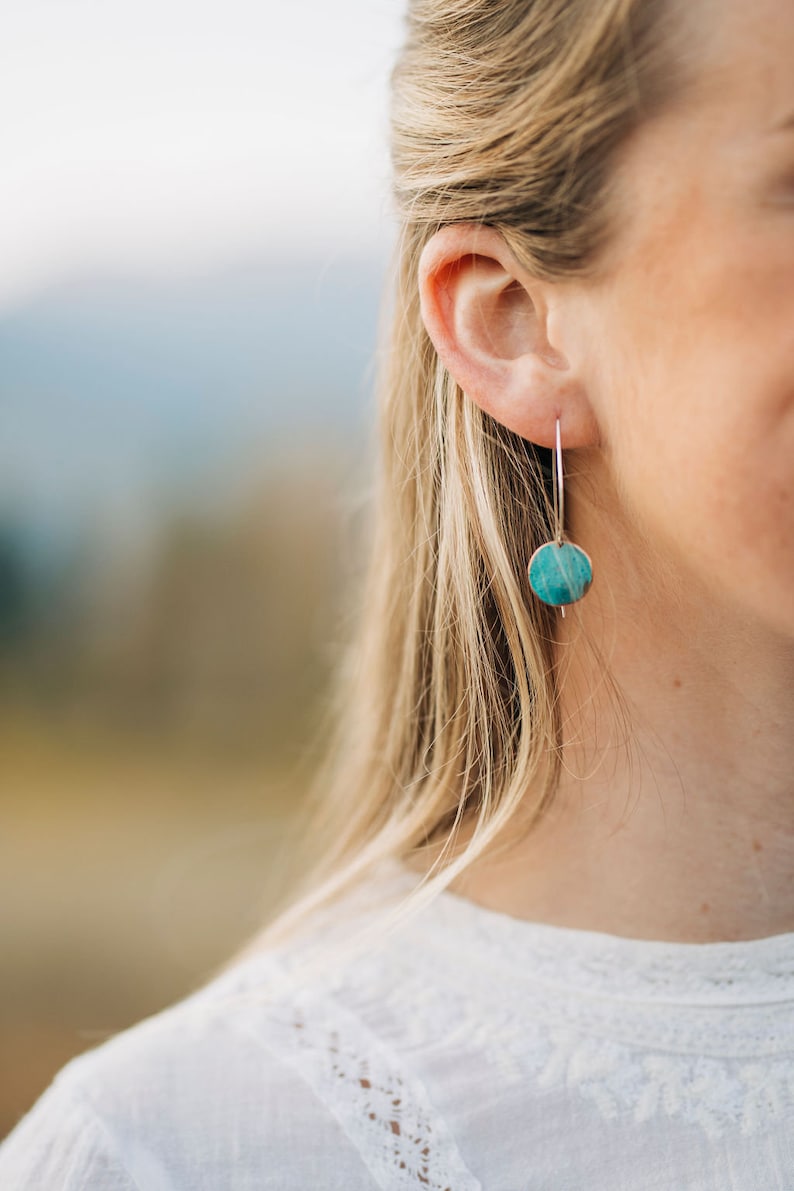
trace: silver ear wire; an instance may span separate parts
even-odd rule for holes
[[[555,539],[560,546],[563,541],[564,505],[564,486],[562,462],[561,439],[560,421],[559,416],[556,420],[556,444],[554,466],[553,470],[554,482],[553,486],[555,526]]]

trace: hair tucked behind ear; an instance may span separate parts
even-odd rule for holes
[[[474,860],[511,820],[531,827],[553,795],[559,766],[559,730],[551,646],[554,612],[533,599],[525,567],[535,547],[548,536],[548,502],[537,455],[531,445],[494,422],[463,394],[441,365],[421,321],[417,275],[419,255],[432,232],[452,221],[476,221],[497,227],[523,265],[541,278],[582,275],[594,270],[611,231],[611,179],[618,151],[637,125],[676,93],[670,5],[660,0],[413,0],[406,43],[393,77],[393,154],[395,190],[401,221],[391,339],[384,352],[381,382],[380,460],[371,562],[360,608],[360,630],[341,678],[336,739],[318,781],[321,811],[314,831],[326,854],[308,882],[312,891],[275,925],[285,930],[387,857],[406,860],[428,848],[439,890]]]

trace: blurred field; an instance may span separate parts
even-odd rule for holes
[[[356,551],[338,466],[329,458],[324,466],[276,469],[222,518],[181,517],[164,526],[155,546],[132,567],[86,560],[47,580],[49,588],[30,591],[7,557],[0,679],[0,955],[3,961],[0,988],[0,1136],[10,1128],[69,1057],[190,991],[252,933],[281,894],[301,831],[303,798],[319,742],[329,678],[339,651],[345,573]]]
[[[68,1057],[190,990],[257,927],[289,874],[290,844],[300,826],[300,776],[259,762],[208,761],[173,751],[171,755],[84,739],[60,738],[46,725],[16,720],[0,729],[0,753],[3,759],[3,830],[0,839],[0,950],[4,975],[0,984],[0,1050],[3,1055],[3,1078],[0,1088],[0,1133],[5,1133]]]
[[[330,677],[352,628],[363,525],[378,311],[392,232],[385,229],[385,59],[402,34],[398,13],[359,3],[347,24],[320,4],[304,10],[138,3],[133,5],[18,6],[3,30],[16,67],[2,77],[13,121],[0,308],[0,1137],[18,1120],[68,1057],[188,992],[255,929],[289,878],[294,841],[303,835],[302,801],[320,743]],[[146,88],[129,88],[145,63]]]

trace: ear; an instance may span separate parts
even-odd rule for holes
[[[422,252],[419,269],[420,298],[424,323],[441,361],[467,396],[496,420],[532,443],[553,448],[556,440],[556,420],[559,416],[563,447],[590,446],[598,441],[598,429],[578,365],[577,332],[573,290],[531,277],[518,263],[501,234],[491,227],[468,223],[447,225],[432,236]]]

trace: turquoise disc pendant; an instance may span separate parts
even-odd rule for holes
[[[574,603],[584,597],[592,582],[592,563],[585,551],[572,543],[551,541],[542,545],[532,555],[528,568],[530,585],[540,600],[549,605],[560,607]]]

